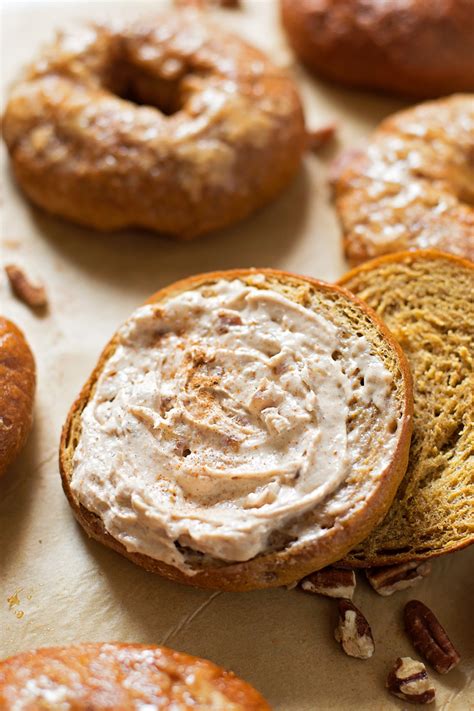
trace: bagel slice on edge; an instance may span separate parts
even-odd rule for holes
[[[414,383],[414,429],[407,472],[387,516],[365,541],[351,551],[345,561],[352,566],[372,567],[426,559],[460,549],[474,542],[474,263],[434,250],[396,253],[370,261],[346,274],[340,282],[367,302],[384,321],[402,346],[411,367]]]
[[[412,425],[412,390],[410,372],[402,350],[373,312],[343,288],[281,271],[249,269],[204,274],[184,279],[156,293],[115,333],[69,414],[61,435],[60,466],[64,489],[77,519],[88,534],[148,570],[190,585],[225,590],[246,590],[286,585],[344,556],[373,529],[387,511],[406,469]]]

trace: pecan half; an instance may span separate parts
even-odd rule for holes
[[[394,667],[390,672],[387,679],[386,686],[391,693],[400,698],[411,703],[420,704],[427,704],[432,703],[435,699],[435,690],[430,681],[424,664],[409,657],[403,657],[396,660]]]
[[[398,591],[412,587],[425,577],[431,572],[431,564],[428,560],[427,562],[411,562],[390,566],[377,567],[365,570],[368,581],[374,590],[379,594],[383,596],[388,596]]]
[[[360,610],[349,600],[339,600],[339,621],[334,633],[336,641],[340,642],[345,653],[349,656],[364,659],[370,658],[374,652],[374,642],[370,626],[367,620]]]
[[[12,291],[18,298],[31,308],[44,308],[47,304],[47,298],[44,286],[32,283],[24,271],[16,265],[12,264],[7,264],[5,269]]]
[[[316,152],[329,142],[335,139],[337,128],[336,124],[329,124],[316,129],[307,129],[306,133],[307,139],[307,148],[309,151]]]
[[[336,598],[352,599],[356,584],[356,578],[354,570],[344,569],[339,569],[329,566],[306,576],[300,583],[302,590],[311,593]]]
[[[450,640],[446,632],[434,614],[428,607],[418,600],[412,600],[405,605],[404,614],[405,629],[414,647],[433,667],[438,673],[445,674],[456,666],[460,660],[460,656]]]

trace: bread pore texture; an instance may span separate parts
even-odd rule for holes
[[[398,253],[376,259],[350,272],[341,280],[342,284],[367,302],[384,321],[402,346],[411,367],[414,391],[414,427],[408,469],[387,516],[365,541],[351,551],[345,562],[353,566],[380,566],[426,559],[460,549],[474,542],[474,263],[432,250]]]
[[[226,590],[244,590],[288,584],[336,560],[367,535],[387,511],[406,468],[412,422],[411,378],[404,355],[386,328],[365,305],[342,288],[276,270],[235,270],[189,277],[161,291],[133,313],[108,344],[92,374],[70,412],[62,433],[60,460],[64,489],[79,521],[87,533],[151,571],[191,585]]]

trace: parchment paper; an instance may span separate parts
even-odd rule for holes
[[[86,641],[127,641],[162,644],[208,658],[231,669],[256,686],[278,711],[401,709],[407,705],[389,696],[384,687],[387,671],[397,656],[415,655],[403,632],[401,614],[404,602],[416,596],[435,610],[464,657],[460,666],[444,678],[432,672],[438,695],[437,709],[463,711],[474,706],[473,548],[434,562],[433,574],[415,589],[385,599],[370,591],[361,574],[354,601],[367,613],[375,637],[376,653],[370,661],[346,658],[333,638],[337,606],[331,600],[284,589],[240,594],[211,593],[177,585],[150,574],[98,544],[88,540],[74,520],[61,488],[57,462],[59,434],[68,409],[94,365],[103,345],[129,313],[151,293],[174,280],[202,271],[245,266],[275,266],[333,281],[344,272],[338,227],[326,184],[328,163],[339,147],[351,145],[367,135],[380,119],[403,104],[396,100],[337,89],[308,76],[293,60],[280,30],[274,0],[246,0],[243,11],[214,11],[215,16],[268,52],[278,64],[289,67],[300,86],[310,127],[336,120],[339,126],[339,146],[324,149],[318,157],[308,154],[296,180],[279,200],[246,222],[190,244],[177,244],[154,235],[135,232],[101,235],[48,216],[28,204],[14,184],[2,147],[3,204],[0,261],[18,263],[46,283],[50,299],[49,312],[40,319],[11,296],[3,272],[0,278],[0,312],[16,321],[27,335],[38,361],[38,388],[33,432],[18,462],[0,484],[0,657],[36,647]],[[3,91],[53,30],[81,18],[136,16],[159,9],[161,2],[16,2],[3,4],[2,31]]]

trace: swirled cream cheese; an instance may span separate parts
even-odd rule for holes
[[[237,280],[222,280],[179,294],[162,303],[140,307],[119,330],[117,348],[104,367],[93,394],[83,412],[81,436],[74,455],[71,489],[81,504],[101,517],[108,532],[130,551],[138,551],[192,574],[184,552],[186,548],[225,561],[247,561],[266,549],[271,535],[335,494],[358,463],[361,432],[350,430],[349,423],[355,387],[359,405],[380,418],[388,432],[370,472],[375,476],[384,469],[396,446],[397,436],[389,433],[389,424],[396,415],[392,376],[365,336],[340,333],[340,327],[316,311],[296,303],[279,292]]]

